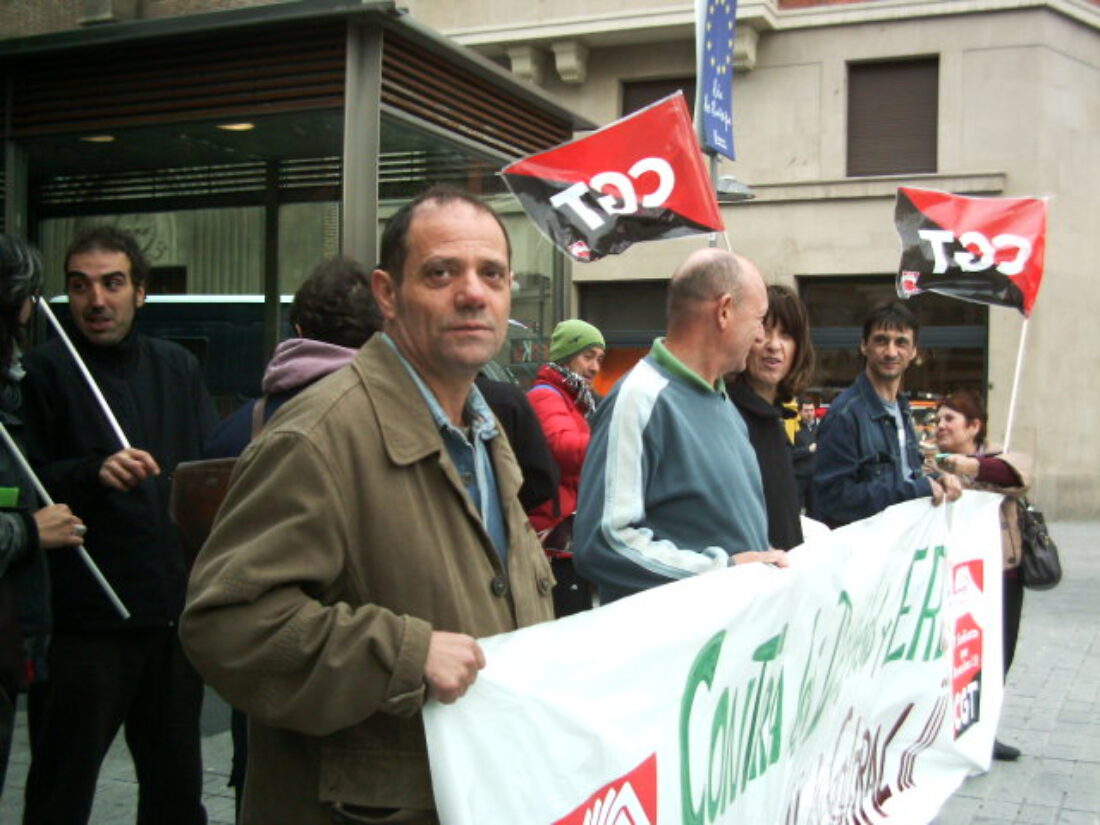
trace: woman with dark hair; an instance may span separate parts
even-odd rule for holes
[[[1022,552],[1018,518],[1019,501],[1029,489],[1032,479],[1030,458],[1020,453],[1006,453],[986,444],[987,413],[979,394],[968,389],[948,394],[937,407],[935,437],[939,451],[935,459],[939,469],[957,475],[964,488],[996,492],[1005,495],[1001,508],[1003,564],[1002,610],[1004,671],[1006,677],[1015,652],[1023,604],[1023,584],[1019,570]],[[993,758],[1004,761],[1013,761],[1021,755],[1018,748],[994,741]]]
[[[768,310],[764,320],[764,335],[752,345],[744,371],[726,382],[730,397],[744,420],[759,464],[767,514],[769,543],[775,548],[789,550],[803,541],[800,514],[800,502],[791,453],[791,446],[783,420],[797,414],[783,405],[798,396],[810,381],[814,366],[814,356],[805,307],[793,290],[786,286],[772,285],[767,288]]]
[[[10,454],[6,446],[0,444],[0,786],[2,790],[11,745],[16,695],[33,681],[45,678],[45,653],[51,625],[48,574],[43,550],[77,546],[81,543],[82,523],[64,503],[38,509],[31,480],[22,472],[16,457]],[[20,444],[22,426],[20,381],[23,376],[19,350],[23,329],[32,315],[34,297],[42,286],[42,262],[36,251],[18,239],[0,233],[0,421],[15,441]]]

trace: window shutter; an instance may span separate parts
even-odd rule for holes
[[[690,112],[694,112],[696,85],[694,77],[668,79],[628,81],[622,82],[622,115],[625,116],[666,97],[679,90],[683,92]]]
[[[849,64],[848,70],[848,149],[847,170],[848,176],[858,176],[937,172],[938,91],[938,58],[917,60]]]

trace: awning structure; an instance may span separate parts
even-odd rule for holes
[[[594,126],[489,59],[417,23],[390,0],[297,0],[222,11],[110,23],[0,42],[0,133],[5,147],[0,188],[0,229],[29,237],[55,256],[70,230],[100,215],[168,243],[187,247],[183,292],[263,292],[265,339],[269,351],[279,336],[279,294],[293,291],[286,272],[296,276],[335,250],[370,264],[375,260],[379,224],[394,205],[435,182],[447,182],[483,196],[507,196],[495,172],[512,160],[559,144]],[[523,244],[524,295],[532,294],[540,329],[562,314],[565,301],[564,265]]]
[[[275,178],[297,183],[298,188],[344,186],[343,206],[377,199],[378,186],[371,187],[372,170],[401,169],[401,158],[387,158],[382,150],[383,132],[407,125],[424,132],[434,132],[495,162],[553,146],[591,125],[486,58],[417,24],[391,2],[330,1],[289,2],[225,11],[117,23],[0,42],[0,69],[4,78],[2,133],[10,148],[6,161],[6,224],[17,230],[27,222],[26,161],[17,145],[39,140],[35,167],[64,178],[43,191],[41,207],[47,215],[75,196],[122,194],[139,201],[157,192],[183,194],[208,167],[220,167],[217,192],[246,191],[271,173],[264,160],[280,160]],[[201,130],[202,124],[317,112],[311,128],[287,128],[249,142],[236,135]],[[74,142],[45,142],[41,139],[69,135],[90,138],[132,128],[148,129],[139,145],[98,146],[93,154]],[[172,159],[186,155],[192,169],[155,179],[141,172],[175,167]],[[311,158],[311,163],[294,168],[296,158]]]

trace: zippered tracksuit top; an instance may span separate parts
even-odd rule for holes
[[[768,549],[766,514],[759,469],[744,423],[723,391],[711,386],[672,355],[658,338],[647,356],[618,382],[593,416],[591,441],[582,474],[574,534],[574,561],[579,573],[598,587],[602,604],[664,583],[727,566],[733,553]]]

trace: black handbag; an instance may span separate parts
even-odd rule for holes
[[[1046,590],[1055,587],[1063,576],[1057,546],[1048,531],[1043,513],[1033,507],[1024,499],[1018,503],[1018,521],[1020,530],[1022,547],[1021,573],[1024,586],[1034,590]]]

